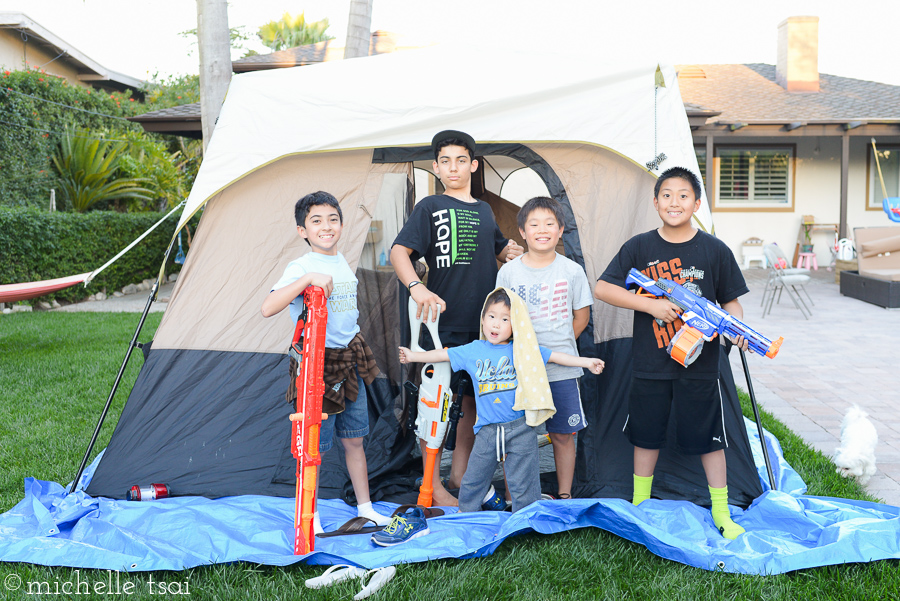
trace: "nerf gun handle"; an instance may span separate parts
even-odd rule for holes
[[[425,441],[425,462],[423,480],[417,504],[427,507],[431,507],[433,491],[433,478],[437,463],[437,457],[447,429],[449,409],[451,396],[449,391],[450,375],[450,367],[448,362],[425,364],[422,369],[421,380],[417,395],[418,399],[417,407],[416,428],[417,437]],[[424,351],[419,344],[419,336],[422,320],[416,317],[417,306],[414,300],[410,297],[408,307],[411,330],[410,348],[416,352]],[[428,320],[425,324],[436,349],[441,348],[437,322]]]

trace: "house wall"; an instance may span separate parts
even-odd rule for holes
[[[0,65],[9,70],[23,70],[26,60],[29,67],[46,65],[42,67],[46,73],[67,79],[70,83],[86,87],[91,87],[88,83],[79,80],[77,71],[66,62],[65,57],[61,57],[55,60],[56,54],[50,54],[34,44],[23,41],[21,34],[17,30],[0,29]]]
[[[742,261],[742,242],[751,237],[761,238],[766,244],[774,242],[783,248],[789,257],[793,256],[803,215],[813,215],[817,223],[838,224],[840,220],[841,174],[841,138],[831,137],[753,138],[741,140],[734,136],[715,140],[727,144],[744,143],[756,145],[792,143],[796,145],[793,194],[794,206],[793,211],[718,211],[713,208],[712,214],[717,236],[729,245],[740,265]],[[883,211],[866,211],[867,154],[870,147],[868,138],[859,137],[850,139],[850,162],[848,178],[848,233],[852,239],[853,227],[885,226],[891,223]],[[833,242],[833,235],[829,230],[814,231],[811,238],[820,268],[827,267],[831,261],[830,248]],[[885,143],[900,143],[899,139],[878,141]]]

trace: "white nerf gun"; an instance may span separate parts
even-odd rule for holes
[[[424,364],[421,373],[421,383],[418,390],[417,417],[415,423],[417,437],[426,442],[426,460],[422,483],[417,504],[429,508],[432,504],[434,470],[438,453],[448,427],[452,394],[450,390],[451,368],[448,362]],[[422,321],[426,313],[422,311],[422,317],[416,317],[418,307],[415,301],[409,298],[409,315],[411,331],[410,349],[415,352],[425,352],[419,344],[419,337]],[[438,332],[438,321],[426,320],[425,324],[436,350],[442,348]]]

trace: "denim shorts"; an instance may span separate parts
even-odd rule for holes
[[[319,449],[320,454],[329,451],[332,447],[335,433],[338,438],[360,438],[366,436],[369,432],[369,420],[367,402],[367,395],[365,385],[361,377],[354,370],[359,386],[359,391],[356,401],[346,400],[344,412],[333,414],[321,421]]]

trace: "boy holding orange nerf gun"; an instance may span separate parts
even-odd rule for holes
[[[343,444],[348,471],[358,504],[358,516],[368,518],[381,527],[391,520],[373,510],[369,495],[367,464],[362,439],[368,434],[368,409],[364,383],[371,383],[378,373],[372,353],[360,333],[358,324],[357,291],[358,280],[337,247],[342,232],[342,213],[338,202],[333,195],[321,191],[304,196],[294,205],[298,233],[310,246],[310,252],[290,263],[263,303],[262,310],[263,317],[271,317],[289,306],[292,318],[296,323],[301,311],[304,291],[309,285],[323,288],[328,301],[325,361],[325,395],[323,411],[332,415],[321,423],[319,451],[323,456],[332,446],[335,432]],[[317,511],[313,520],[316,534],[323,532]]]

